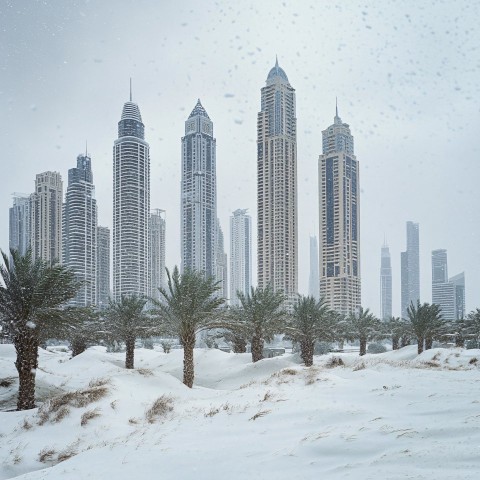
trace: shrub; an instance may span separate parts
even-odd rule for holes
[[[382,344],[378,343],[370,343],[368,346],[367,351],[368,353],[375,354],[383,353],[387,351],[386,347]]]
[[[160,417],[164,417],[167,413],[173,410],[173,398],[167,395],[163,395],[158,398],[146,412],[145,415],[146,418],[149,423],[154,423],[156,419]]]

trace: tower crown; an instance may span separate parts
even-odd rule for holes
[[[195,116],[201,116],[205,117],[209,119],[209,117],[206,111],[202,105],[200,99],[198,99],[196,104],[194,108],[188,118],[191,118]]]
[[[266,82],[267,86],[278,82],[281,83],[289,83],[288,78],[285,72],[278,64],[278,58],[276,58],[276,62],[274,67],[270,70],[269,74],[268,74]]]
[[[133,101],[128,101],[124,104],[122,112],[121,119],[122,120],[126,120],[126,119],[138,121],[138,122],[142,123],[142,120],[139,108],[137,104],[132,102]]]

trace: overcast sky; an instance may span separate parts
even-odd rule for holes
[[[447,248],[450,276],[465,270],[467,311],[480,305],[480,225],[479,202],[480,157],[479,153],[480,13],[479,1],[389,1],[181,1],[159,0],[73,1],[0,1],[0,126],[2,187],[0,191],[0,248],[8,249],[8,213],[12,192],[32,193],[36,174],[48,170],[60,171],[66,187],[67,171],[76,165],[76,156],[85,150],[85,140],[91,153],[100,225],[112,226],[112,149],[123,104],[128,99],[129,77],[133,77],[133,99],[140,107],[151,152],[151,207],[167,210],[167,264],[171,267],[180,261],[180,139],[184,132],[184,123],[199,97],[213,122],[217,146],[218,211],[229,255],[229,216],[236,208],[248,208],[256,225],[256,123],[261,91],[276,54],[296,92],[298,133],[299,290],[307,294],[309,269],[309,235],[318,233],[317,161],[321,150],[321,132],[333,122],[336,95],[342,120],[350,125],[355,141],[355,153],[360,163],[362,304],[379,314],[379,281],[380,251],[385,235],[392,255],[394,314],[400,314],[400,253],[406,246],[405,221],[410,220],[420,223],[421,300],[431,302],[431,249]]]

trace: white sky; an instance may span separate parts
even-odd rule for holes
[[[0,193],[0,248],[8,249],[8,213],[12,192],[33,192],[35,174],[48,170],[60,171],[66,183],[68,169],[75,166],[77,154],[84,151],[86,138],[92,159],[99,209],[99,223],[111,227],[112,191],[112,149],[123,104],[128,98],[129,76],[133,77],[134,100],[139,104],[151,149],[151,206],[167,210],[167,265],[180,263],[180,141],[186,119],[199,97],[213,122],[217,146],[218,211],[229,253],[229,216],[236,208],[248,208],[256,224],[256,119],[260,104],[260,90],[277,56],[297,94],[299,207],[299,284],[301,292],[307,293],[309,269],[309,235],[318,232],[317,158],[321,151],[321,131],[333,122],[336,95],[339,99],[339,114],[355,136],[355,153],[360,163],[362,304],[378,314],[380,250],[385,234],[392,253],[394,314],[400,314],[400,251],[405,249],[405,221],[420,222],[421,288],[422,301],[431,301],[431,249],[447,248],[450,275],[466,272],[467,311],[480,305],[480,226],[478,182],[480,175],[478,137],[480,131],[479,106],[480,54],[479,1],[423,2],[230,1],[68,1],[19,2],[0,0],[0,138],[2,149],[2,186]]]

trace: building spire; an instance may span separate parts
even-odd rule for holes
[[[85,157],[89,156],[88,155],[88,142],[86,138],[85,145]]]
[[[279,65],[278,64],[278,56],[276,53],[276,61],[275,66],[277,69]]]
[[[129,101],[132,102],[132,79],[130,76],[130,90]]]
[[[338,117],[338,98],[336,95],[336,117]]]

